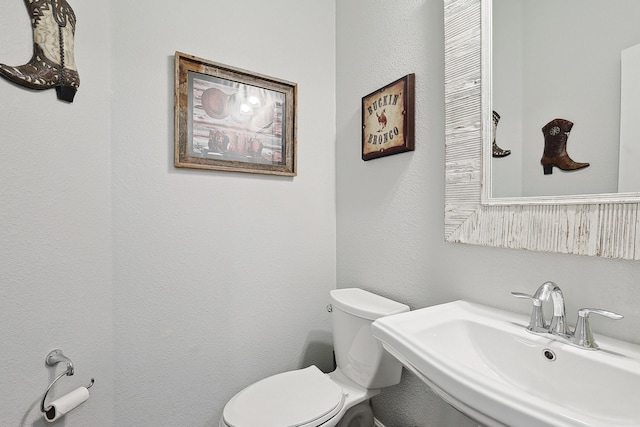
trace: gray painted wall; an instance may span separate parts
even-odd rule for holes
[[[640,343],[640,263],[596,258],[501,249],[458,244],[445,244],[443,237],[444,200],[444,177],[443,2],[439,0],[403,0],[394,2],[361,0],[337,3],[337,172],[338,287],[357,285],[408,304],[414,309],[457,299],[466,299],[522,313],[528,313],[528,305],[509,296],[511,290],[532,292],[545,280],[554,280],[564,289],[571,323],[578,308],[590,306],[606,308],[625,314],[625,319],[617,322],[594,318],[593,330]],[[360,105],[361,97],[410,72],[416,72],[416,151],[364,162],[360,158]],[[417,378],[405,371],[402,382],[374,399],[374,412],[386,427],[418,427],[472,426],[476,425],[443,402],[426,388]]]
[[[183,1],[171,2],[117,0],[113,2],[113,201],[115,341],[116,419],[118,426],[161,425],[207,426],[216,424],[225,403],[240,389],[266,376],[315,362],[328,368],[332,362],[329,316],[325,309],[329,290],[335,287],[335,175],[334,171],[335,99],[335,10],[331,2],[316,0],[303,3],[295,0],[222,2]],[[180,169],[173,168],[173,55],[176,50],[233,66],[299,83],[298,176],[293,178]]]
[[[17,87],[2,79],[0,83],[0,274],[0,356],[3,368],[0,390],[1,411],[0,422],[3,426],[45,426],[40,411],[40,401],[45,390],[54,377],[54,369],[45,366],[45,357],[51,349],[60,348],[75,363],[75,375],[61,379],[50,394],[50,400],[88,383],[91,377],[96,377],[90,400],[74,414],[74,418],[57,425],[76,426],[94,425],[94,419],[106,426],[114,424],[113,331],[113,305],[111,229],[110,108],[109,82],[111,77],[109,13],[108,2],[76,2],[72,5],[79,19],[75,53],[81,72],[81,88],[73,104],[67,105],[56,99],[55,90],[36,92]],[[21,65],[30,60],[33,50],[30,20],[23,1],[3,2],[0,18],[0,62],[11,65]],[[64,366],[57,366],[56,374],[64,371]]]
[[[59,346],[76,363],[76,376],[62,379],[50,394],[53,399],[96,378],[89,400],[57,425],[73,426],[215,426],[227,400],[243,387],[268,375],[315,363],[328,370],[332,362],[328,291],[335,288],[335,3],[296,0],[213,2],[193,1],[171,2],[115,0],[104,2],[70,0],[78,18],[75,52],[82,83],[73,105],[58,103],[54,91],[33,93],[0,80],[1,114],[0,221],[0,355],[4,368],[0,389],[2,426],[45,426],[39,411],[40,399],[54,372],[43,364],[48,351]],[[174,169],[173,164],[173,57],[175,50],[299,83],[298,176],[294,178]],[[16,65],[28,62],[32,51],[29,20],[23,1],[6,2],[0,15],[0,62]]]

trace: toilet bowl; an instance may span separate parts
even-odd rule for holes
[[[333,372],[326,374],[313,365],[306,368],[277,374],[250,385],[238,393],[226,404],[218,427],[373,427],[373,418],[369,399],[380,392],[382,388],[397,384],[400,380],[402,368],[401,364],[384,350],[371,334],[370,325],[376,318],[408,311],[408,306],[357,288],[350,288],[330,291],[334,349],[337,367]]]

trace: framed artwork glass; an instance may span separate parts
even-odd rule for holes
[[[175,58],[175,158],[174,163],[176,167],[291,176],[296,176],[296,126],[297,84],[206,60],[176,51]]]

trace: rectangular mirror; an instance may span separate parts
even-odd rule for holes
[[[445,0],[445,128],[446,148],[445,171],[445,237],[446,241],[511,248],[627,259],[640,259],[640,222],[638,193],[611,193],[492,198],[491,168],[493,131],[492,78],[492,0]],[[539,157],[535,166],[538,174],[543,172]],[[581,13],[579,4],[575,13]]]

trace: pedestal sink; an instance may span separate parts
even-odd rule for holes
[[[372,325],[373,334],[382,344],[385,349],[450,404],[485,426],[532,427],[558,426],[563,427],[589,426],[593,427],[640,426],[640,345],[597,335],[600,350],[590,351],[572,346],[551,336],[541,336],[526,331],[529,317],[465,301],[457,301],[378,319]]]

